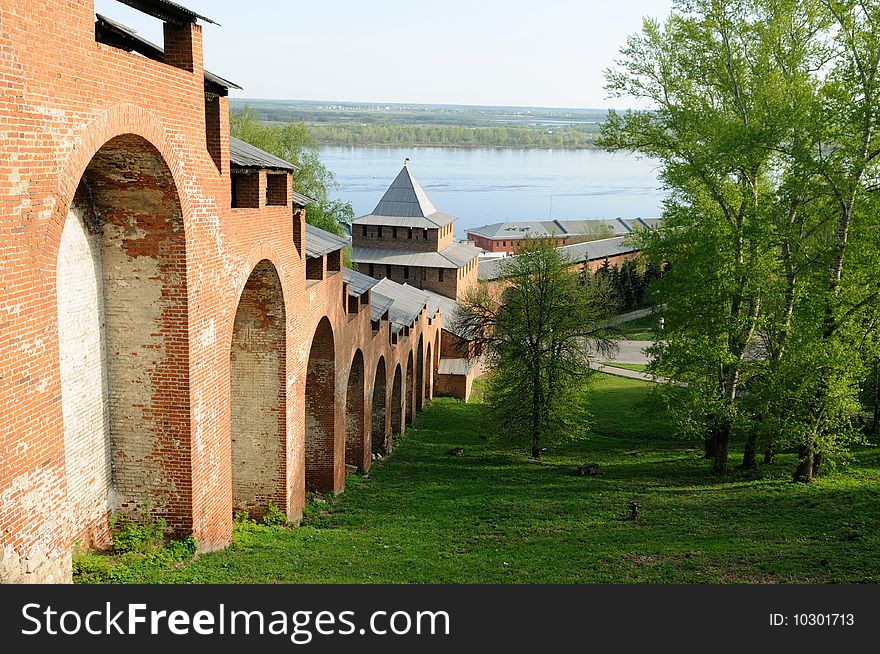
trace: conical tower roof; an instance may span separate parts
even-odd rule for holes
[[[372,213],[377,216],[408,217],[426,218],[437,212],[424,190],[412,174],[409,167],[405,164]]]
[[[377,224],[410,227],[433,228],[444,226],[454,221],[454,217],[438,212],[406,163],[385,193],[371,214],[357,218],[354,224]]]

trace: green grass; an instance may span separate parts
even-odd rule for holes
[[[876,448],[861,449],[850,466],[805,485],[789,483],[794,456],[784,455],[758,473],[713,477],[698,448],[676,439],[676,431],[653,401],[649,383],[601,374],[588,400],[594,416],[593,429],[580,441],[549,451],[540,463],[531,462],[524,452],[498,448],[491,440],[482,405],[440,398],[427,407],[399,442],[392,457],[373,466],[368,479],[350,475],[345,493],[324,503],[310,503],[301,528],[246,526],[236,528],[231,548],[172,566],[140,565],[115,578],[119,581],[172,583],[381,582],[387,583],[838,582],[880,581],[880,457]],[[576,464],[598,462],[603,473],[597,478],[574,476]],[[635,501],[642,507],[638,521],[623,519],[629,503]],[[448,449],[463,446],[464,456],[448,456]]]
[[[627,340],[652,341],[655,337],[656,319],[654,316],[650,315],[623,323],[618,326],[623,331],[623,338]]]
[[[612,361],[608,361],[606,362],[600,362],[604,365],[628,370],[643,372],[648,368],[646,364],[627,363],[623,363]]]

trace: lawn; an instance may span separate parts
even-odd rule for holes
[[[650,314],[646,316],[620,324],[619,327],[623,334],[623,339],[630,340],[651,341],[655,339],[656,317]]]
[[[653,403],[649,383],[601,375],[589,399],[594,416],[592,430],[579,441],[549,451],[540,463],[531,462],[523,451],[505,449],[491,441],[482,406],[438,398],[425,409],[389,458],[374,465],[367,479],[350,475],[344,495],[310,504],[300,528],[238,526],[232,547],[185,563],[139,564],[116,570],[109,578],[124,582],[215,583],[412,583],[849,582],[880,581],[880,457],[876,448],[861,449],[852,464],[809,485],[790,484],[793,455],[783,455],[759,473],[713,477],[696,447],[676,439],[675,430]],[[603,474],[597,477],[574,476],[576,464],[597,461]],[[630,501],[640,504],[640,516],[635,522],[624,518]],[[465,448],[462,457],[447,454],[452,447]],[[85,575],[79,581],[108,578]]]

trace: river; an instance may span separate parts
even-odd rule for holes
[[[463,239],[466,229],[504,220],[523,220],[655,217],[660,215],[664,193],[657,179],[658,168],[656,162],[631,155],[597,150],[479,149],[423,147],[401,148],[366,148],[328,147],[319,149],[322,161],[335,175],[340,187],[334,197],[352,203],[356,216],[370,213],[399,171],[406,157],[410,158],[410,167],[438,210],[457,217],[456,236]]]

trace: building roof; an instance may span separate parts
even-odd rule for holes
[[[315,202],[313,198],[299,193],[293,190],[292,195],[292,200],[294,205],[297,206],[304,207]]]
[[[497,279],[500,275],[500,265],[503,258],[498,258],[496,259],[490,259],[480,260],[478,263],[478,278],[481,280],[492,280]]]
[[[571,261],[575,263],[598,260],[630,253],[637,252],[640,248],[625,243],[625,237],[617,237],[563,246],[557,249]]]
[[[342,249],[348,245],[348,241],[344,238],[336,235],[307,223],[305,233],[305,247],[307,257],[316,257],[323,256],[331,252]]]
[[[360,263],[367,263],[404,266],[456,269],[461,267],[471,261],[479,255],[479,249],[468,243],[454,243],[437,252],[417,252],[405,250],[376,248],[352,247],[352,261]]]
[[[594,261],[639,251],[638,247],[625,243],[625,237],[621,236],[559,247],[557,250],[572,263],[581,263],[587,261]],[[482,260],[478,264],[478,277],[482,280],[492,280],[501,277],[501,265],[508,257]]]
[[[297,170],[296,166],[289,162],[235,137],[230,137],[230,160],[233,167],[248,168],[271,169],[279,169],[293,171]]]
[[[378,280],[347,267],[343,267],[343,281],[348,287],[348,296],[359,297],[375,286],[378,282]]]
[[[382,295],[379,291],[373,290],[370,297],[371,321],[379,321],[382,316],[389,310],[394,301],[392,298]]]
[[[177,24],[193,23],[197,20],[202,20],[208,23],[220,25],[214,21],[170,0],[117,0],[120,2],[161,20]]]
[[[453,299],[429,290],[425,289],[421,291],[428,297],[428,310],[429,314],[434,314],[439,310],[444,317],[443,322],[443,330],[462,337],[462,334],[452,328],[453,322],[453,318],[459,305],[457,301]]]
[[[393,301],[389,309],[389,319],[399,327],[412,325],[428,304],[428,299],[424,292],[409,286],[399,284],[386,278],[379,281],[373,288],[373,295],[378,294]]]
[[[402,169],[385,193],[371,214],[359,217],[352,222],[356,224],[364,224],[424,228],[438,228],[454,222],[455,218],[437,211],[421,186],[412,174],[406,162]]]
[[[467,230],[468,234],[480,236],[494,240],[519,240],[527,237],[540,238],[555,236],[561,237],[606,235],[611,236],[620,236],[631,232],[638,228],[652,229],[661,219],[655,218],[644,219],[640,218],[629,219],[618,218],[610,219],[531,221],[512,221],[495,223]]]
[[[443,375],[461,375],[465,376],[469,374],[472,364],[467,358],[441,358],[439,363],[437,373]]]
[[[96,14],[95,34],[98,41],[124,50],[136,52],[155,61],[164,62],[164,49],[138,35],[134,29],[100,14]],[[238,85],[206,70],[204,74],[206,90],[222,95],[227,95],[230,88],[241,89]]]

